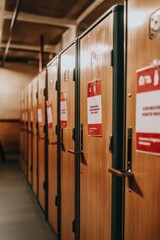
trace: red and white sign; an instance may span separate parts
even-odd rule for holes
[[[38,124],[41,128],[43,125],[43,121],[42,108],[42,104],[39,104],[37,107],[37,116]]]
[[[29,121],[28,120],[28,109],[26,109],[25,112],[25,122]]]
[[[61,94],[60,110],[60,114],[61,128],[67,128],[67,93],[66,91],[62,91]]]
[[[155,66],[157,67],[147,67],[143,69],[138,70],[137,73],[137,84],[136,105],[136,150],[152,154],[160,155],[160,66]]]
[[[101,83],[101,79],[97,79],[99,80],[93,81],[88,83],[87,90],[88,91],[87,96],[87,104],[88,122],[88,135],[91,136],[102,136],[102,98]]]
[[[50,101],[46,101],[47,115],[47,120],[49,129],[50,128],[52,128],[52,120],[53,122],[52,115],[52,102]]]
[[[25,112],[26,111],[22,110],[22,117],[21,115],[22,121],[25,121]]]
[[[31,109],[30,112],[30,122],[33,122],[34,118],[33,117],[33,109]]]

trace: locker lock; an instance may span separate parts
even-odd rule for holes
[[[149,26],[149,35],[150,39],[154,39],[160,32],[160,9],[159,9],[153,13],[150,17]]]

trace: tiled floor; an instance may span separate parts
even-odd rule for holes
[[[44,216],[31,190],[17,164],[13,163],[8,163],[0,167],[0,240],[55,240],[53,233],[46,221],[45,222]]]

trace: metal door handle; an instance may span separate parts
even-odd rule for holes
[[[82,152],[84,151],[75,151],[71,149],[69,149],[68,152],[75,155],[80,154],[84,153]]]
[[[51,142],[52,145],[57,145],[61,143],[58,142]]]
[[[108,171],[113,174],[117,176],[118,177],[132,177],[133,176],[133,172],[132,174],[131,170],[123,169],[125,170],[118,170],[113,168],[109,168]]]

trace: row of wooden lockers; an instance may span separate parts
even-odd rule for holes
[[[159,156],[160,152],[159,106],[160,86],[160,78],[159,61],[153,66],[148,66],[153,60],[160,58],[159,45],[159,35],[151,39],[148,34],[148,20],[156,11],[158,4],[156,0],[152,1],[152,6],[142,1],[127,4],[125,11],[128,15],[134,9],[147,8],[146,19],[140,27],[132,28],[124,24],[123,6],[115,6],[109,10],[78,38],[74,41],[51,61],[42,72],[38,74],[22,92],[21,99],[21,149],[22,155],[21,162],[22,168],[47,218],[59,240],[89,240],[148,239],[158,240],[160,237],[158,207],[160,196],[158,187],[160,183],[158,176],[160,172]],[[146,53],[146,48],[143,48],[144,42],[150,50]],[[150,112],[153,111],[152,119]],[[143,227],[140,222],[144,222]]]

